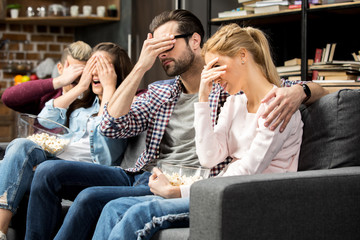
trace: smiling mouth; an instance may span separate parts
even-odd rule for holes
[[[95,84],[96,86],[96,84],[100,84],[100,82],[101,81],[97,80],[92,82]]]

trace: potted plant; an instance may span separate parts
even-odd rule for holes
[[[111,4],[113,5],[109,5],[107,10],[108,16],[109,17],[117,17],[117,9],[115,4]]]
[[[11,19],[12,18],[17,18],[19,15],[19,13],[21,6],[20,4],[8,4],[6,8],[9,9]]]

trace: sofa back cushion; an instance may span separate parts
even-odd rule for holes
[[[326,95],[308,107],[301,108],[302,119],[304,123],[303,134],[303,141],[301,147],[298,170],[301,171],[306,170],[327,169],[350,166],[360,166],[360,90],[344,89],[337,92]]]

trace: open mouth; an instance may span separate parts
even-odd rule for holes
[[[97,85],[101,84],[99,80],[93,80],[93,84],[96,85]]]

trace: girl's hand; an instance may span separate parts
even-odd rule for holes
[[[115,90],[116,86],[117,79],[117,75],[114,67],[110,60],[102,55],[100,55],[99,54],[98,59],[96,66],[97,71],[100,82],[103,88],[105,89],[109,87]]]
[[[158,168],[154,168],[153,170],[153,174],[150,176],[149,181],[149,185],[151,192],[152,192],[156,195],[166,198],[180,198],[181,194],[180,187],[171,185],[171,184],[165,175]]]
[[[79,82],[76,87],[80,87],[84,89],[84,91],[88,89],[92,81],[92,78],[93,72],[96,67],[97,58],[96,56],[92,56],[87,62],[84,69]]]
[[[218,83],[219,83],[221,79],[219,78],[227,71],[225,71],[227,66],[226,65],[217,67],[213,67],[217,62],[219,58],[217,57],[209,62],[207,65],[205,65],[201,75],[201,79],[199,91],[199,101],[202,102],[208,102],[208,97],[211,91],[213,82]]]

